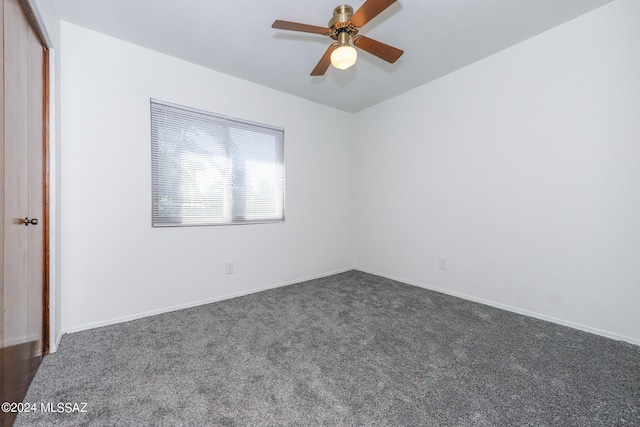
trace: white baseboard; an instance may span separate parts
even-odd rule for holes
[[[55,339],[54,341],[53,338],[50,342],[49,354],[52,354],[56,352],[59,346],[61,339],[65,332],[61,331]]]
[[[636,345],[640,345],[640,339],[634,338],[604,330],[585,325],[567,320],[554,317],[492,301],[453,291],[397,277],[366,269],[355,267],[356,270],[382,277],[415,286],[445,294],[464,299],[512,312],[551,322],[557,324],[565,326],[613,339],[627,342]]]
[[[251,294],[306,281],[326,277],[355,269],[360,271],[411,285],[479,303],[569,327],[609,338],[624,341],[636,345],[640,345],[640,339],[634,338],[567,320],[492,301],[466,294],[429,285],[363,268],[349,267],[342,269],[302,278],[235,293],[163,308],[135,314],[77,326],[65,329],[58,336],[55,343],[50,349],[50,353],[56,352],[62,337],[65,333],[71,333],[125,322],[155,315],[203,305]]]
[[[56,351],[63,334],[77,332],[120,323],[143,318],[155,315],[179,310],[208,304],[247,295],[311,280],[325,277],[353,270],[353,266],[343,269],[300,278],[285,282],[274,284],[239,292],[187,303],[134,314],[76,326],[64,329],[60,335],[56,344]],[[52,348],[50,352],[55,352]]]

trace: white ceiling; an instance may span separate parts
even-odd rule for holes
[[[356,65],[344,72],[331,67],[323,77],[310,77],[310,73],[333,39],[319,35],[271,29],[275,18],[325,27],[340,0],[227,0],[54,0],[60,19],[231,75],[304,98],[350,112],[355,112],[414,88],[527,39],[612,1],[608,0],[399,0],[361,29],[360,34],[404,50],[404,55],[394,64],[389,64],[361,50]],[[349,4],[356,10],[363,4],[364,0],[350,0]]]

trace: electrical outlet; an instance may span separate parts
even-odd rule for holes
[[[232,261],[230,261],[225,263],[225,272],[227,275],[235,273],[234,272],[234,262]]]
[[[447,258],[445,257],[440,257],[439,260],[439,268],[442,270],[447,270]]]

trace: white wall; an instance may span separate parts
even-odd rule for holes
[[[357,268],[470,298],[640,344],[640,104],[640,1],[619,0],[523,43],[407,93],[357,114],[355,249]],[[448,256],[448,271],[438,270],[438,257]]]
[[[67,23],[62,21],[62,151],[61,156],[62,204],[62,326],[65,331],[73,331],[253,291],[260,288],[298,281],[352,268],[351,130],[342,112],[222,74]],[[209,227],[151,228],[151,186],[149,101],[151,97],[217,113],[285,128],[286,196],[286,222],[278,224]],[[224,275],[225,261],[235,261],[235,275]]]

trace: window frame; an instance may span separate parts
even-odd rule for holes
[[[223,226],[284,223],[286,219],[286,182],[285,129],[280,127],[219,114],[208,111],[156,99],[150,97],[149,112],[151,160],[151,224],[153,228],[180,227]],[[229,221],[221,222],[197,221],[199,222],[185,221],[183,217],[181,222],[163,222],[157,221],[156,212],[157,198],[156,170],[157,164],[154,152],[157,151],[154,145],[158,141],[154,141],[154,127],[153,112],[154,104],[171,109],[176,109],[195,114],[210,117],[226,128],[227,134],[234,123],[239,124],[236,128],[241,129],[249,127],[254,127],[282,134],[276,141],[281,146],[282,190],[281,198],[282,202],[282,218],[272,218],[245,220],[240,221],[236,220],[233,214],[233,206],[227,206],[231,199],[226,195],[223,200],[223,211],[230,209]],[[232,163],[234,158],[230,156],[228,161]],[[225,188],[225,192],[230,190]]]

